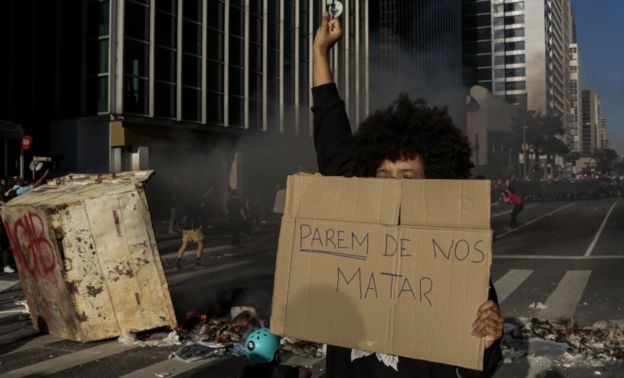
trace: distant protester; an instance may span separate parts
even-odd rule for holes
[[[180,225],[182,229],[182,243],[177,254],[176,265],[176,269],[181,269],[183,256],[190,243],[195,243],[197,247],[195,264],[195,268],[201,268],[201,258],[203,253],[204,241],[203,243],[204,238],[202,230],[203,222],[203,208],[200,200],[190,200],[182,208],[182,212],[180,220]]]
[[[240,239],[240,232],[242,231],[246,221],[246,216],[243,207],[243,205],[238,195],[237,190],[231,188],[230,193],[230,197],[227,202],[228,217],[232,231],[232,235],[231,244],[238,247],[242,245]]]
[[[514,206],[510,216],[509,226],[506,229],[510,231],[517,229],[518,225],[517,218],[518,214],[523,210],[524,206],[522,197],[516,193],[512,187],[508,187],[504,195],[504,201]]]

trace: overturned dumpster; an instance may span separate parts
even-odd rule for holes
[[[35,327],[61,337],[78,341],[93,341],[119,336],[123,331],[134,332],[165,326],[175,327],[176,320],[153,231],[143,184],[152,175],[151,171],[101,175],[74,174],[60,178],[12,200],[2,208],[2,218],[19,271],[22,289],[26,297]]]

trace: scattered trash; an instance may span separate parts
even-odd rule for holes
[[[529,305],[529,307],[530,309],[543,310],[548,308],[548,305],[545,304],[540,302],[534,302]]]
[[[211,347],[203,344],[197,343],[193,343],[185,345],[170,355],[169,358],[174,358],[174,357],[186,362],[191,362],[203,359],[210,358],[221,357],[225,354],[226,350],[224,346],[218,347]]]
[[[117,340],[121,343],[128,345],[137,345],[143,347],[166,347],[170,346],[181,345],[181,342],[178,335],[174,330],[168,333],[162,332],[155,333],[148,336],[145,340],[141,340],[137,339],[136,335],[132,333],[124,330]]]
[[[167,372],[162,372],[160,373],[155,373],[155,376],[159,378],[162,378],[167,377],[171,375],[171,373]]]
[[[123,344],[130,345],[134,345],[138,343],[138,341],[133,333],[126,331],[122,331],[120,336],[118,337],[118,341]]]
[[[594,375],[601,375],[601,372],[599,371],[594,371]]]
[[[230,315],[232,319],[236,318],[239,315],[244,312],[246,312],[252,315],[252,316],[257,317],[256,309],[254,307],[246,306],[233,306],[230,310]]]
[[[571,320],[558,322],[542,321],[535,318],[523,324],[506,323],[502,343],[503,363],[510,364],[523,357],[545,357],[551,360],[556,365],[568,368],[579,366],[601,367],[613,364],[624,359],[624,325],[603,321],[597,322],[591,327],[578,328]]]

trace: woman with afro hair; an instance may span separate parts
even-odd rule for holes
[[[445,108],[429,107],[422,101],[413,101],[403,94],[387,109],[378,111],[369,116],[359,128],[356,134],[352,135],[344,104],[338,93],[330,67],[328,58],[330,49],[343,35],[339,19],[332,19],[326,11],[315,37],[313,61],[314,139],[319,169],[322,175],[412,179],[468,179],[473,165],[470,161],[471,150],[467,139],[453,123]],[[493,287],[490,282],[489,300],[476,310],[476,318],[473,324],[472,335],[483,338],[486,349],[484,354],[483,371],[477,371],[431,362],[332,346],[328,346],[325,378],[368,377],[438,377],[442,378],[473,377],[491,377],[501,361],[500,343],[503,327],[503,319]]]

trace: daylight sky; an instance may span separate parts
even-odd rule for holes
[[[624,0],[571,0],[576,14],[577,39],[580,46],[582,78],[583,88],[595,90],[600,96],[603,114],[608,124],[608,135],[610,146],[617,150],[620,154],[624,154]]]

